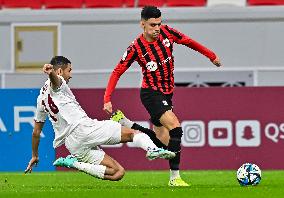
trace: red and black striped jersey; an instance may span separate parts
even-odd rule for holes
[[[131,66],[134,61],[137,61],[140,66],[142,70],[143,78],[142,84],[142,88],[149,88],[163,92],[165,94],[169,94],[173,92],[174,84],[174,66],[173,47],[173,43],[182,44],[194,50],[195,50],[209,58],[212,62],[216,57],[215,53],[200,44],[189,37],[178,31],[166,25],[162,25],[160,30],[160,34],[158,39],[152,42],[148,42],[143,36],[143,33],[137,38],[131,44],[124,53],[122,58],[113,71],[109,80],[108,85],[105,92],[104,99],[104,103],[109,102],[112,93],[121,75]]]

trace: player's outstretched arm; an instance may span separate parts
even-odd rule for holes
[[[103,110],[107,112],[108,113],[112,113],[112,109],[111,96],[112,92],[114,91],[118,81],[120,77],[131,65],[137,57],[137,53],[134,47],[133,48],[133,44],[131,44],[127,49],[124,54],[120,61],[116,66],[113,71],[109,79],[108,84],[105,91],[104,98],[104,105]]]
[[[62,83],[60,78],[57,75],[53,67],[53,65],[49,64],[45,64],[43,67],[43,72],[49,75],[49,76],[51,83],[52,89],[55,90],[59,88],[61,84]]]
[[[34,166],[38,164],[39,161],[38,150],[40,138],[40,134],[44,125],[44,122],[35,122],[34,128],[32,136],[32,157],[25,171],[25,173],[31,173]]]
[[[110,102],[106,102],[108,103],[104,103],[104,107],[103,110],[110,114],[112,113],[112,103]]]

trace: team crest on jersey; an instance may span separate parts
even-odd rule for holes
[[[157,70],[158,67],[156,62],[152,61],[151,61],[147,63],[146,66],[149,71],[153,71]]]
[[[167,47],[170,47],[170,42],[167,38],[163,40],[163,44]]]

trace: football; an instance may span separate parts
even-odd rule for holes
[[[244,163],[237,171],[237,179],[240,185],[243,186],[256,185],[260,183],[261,179],[261,171],[259,167],[255,164],[251,163]]]

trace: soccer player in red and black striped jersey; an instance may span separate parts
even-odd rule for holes
[[[141,12],[141,20],[140,24],[144,32],[137,37],[127,49],[122,58],[115,68],[110,77],[104,96],[104,110],[112,114],[111,95],[115,88],[120,77],[131,65],[136,60],[141,67],[143,76],[143,80],[140,95],[142,103],[150,115],[156,135],[163,143],[167,145],[169,150],[176,152],[176,157],[169,162],[170,166],[170,177],[169,186],[187,186],[189,185],[180,178],[179,171],[181,143],[181,139],[183,132],[180,123],[178,119],[172,110],[172,100],[174,85],[174,67],[173,44],[175,43],[184,45],[202,54],[210,60],[217,67],[221,66],[218,56],[213,52],[179,31],[166,25],[162,25],[161,13],[159,9],[153,6],[145,6]],[[141,127],[136,128],[142,131]]]

